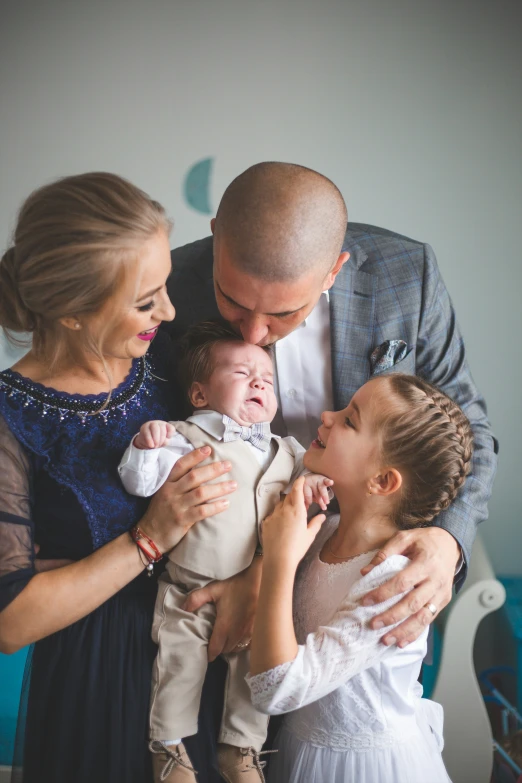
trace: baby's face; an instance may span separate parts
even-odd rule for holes
[[[277,403],[273,386],[273,363],[267,352],[257,345],[233,341],[219,343],[214,346],[212,356],[214,369],[207,383],[198,383],[201,399],[200,408],[206,407],[228,416],[243,427],[258,422],[271,422],[277,412]]]

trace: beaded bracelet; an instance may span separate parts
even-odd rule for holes
[[[147,562],[146,568],[148,576],[151,577],[153,572],[154,563],[159,562],[163,556],[154,541],[141,530],[138,525],[136,525],[128,531],[132,539],[137,546],[139,551],[140,557],[142,560],[141,553],[146,556]]]

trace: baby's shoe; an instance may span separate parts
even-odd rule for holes
[[[261,754],[276,752],[277,751],[258,751],[251,747],[246,747],[242,748],[224,744],[218,744],[217,756],[218,758],[218,765],[220,773],[227,783],[265,783],[265,778],[263,772],[266,762],[259,759]]]
[[[149,744],[149,749],[152,753],[153,771],[153,775],[154,783],[196,783],[196,773],[191,764],[183,743],[175,745],[167,745],[157,740],[152,740]]]

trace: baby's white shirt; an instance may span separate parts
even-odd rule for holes
[[[181,433],[176,432],[163,447],[152,449],[139,449],[134,446],[134,436],[122,459],[118,468],[119,474],[125,489],[131,494],[144,497],[152,496],[166,481],[173,467],[179,459],[194,450],[194,446]],[[193,423],[218,440],[223,440],[225,429],[223,415],[215,411],[196,411],[186,421]],[[303,466],[303,456],[306,451],[293,436],[282,438],[294,453],[295,465],[288,487],[300,476],[308,472]],[[266,469],[272,461],[276,452],[274,440],[281,437],[272,433],[272,438],[268,451],[263,451],[248,441],[244,441],[251,451],[262,468]]]

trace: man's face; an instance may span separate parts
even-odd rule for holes
[[[239,270],[232,264],[230,257],[223,243],[219,241],[214,248],[214,284],[217,304],[222,317],[230,323],[246,342],[263,346],[271,344],[284,337],[302,323],[314,307],[323,291],[331,287],[338,271],[349,255],[343,253],[334,269],[325,276],[321,273],[313,272],[299,279],[288,282],[270,282],[254,277]]]

